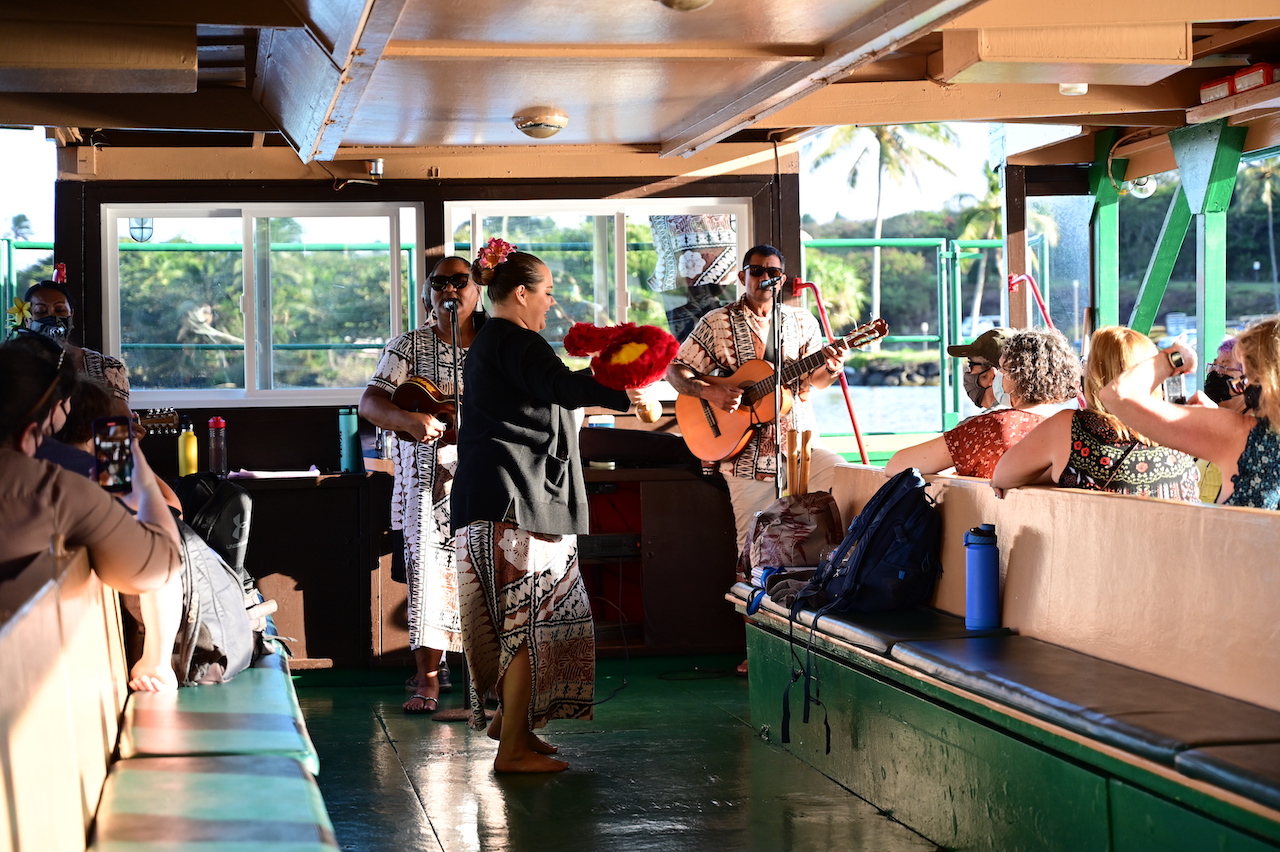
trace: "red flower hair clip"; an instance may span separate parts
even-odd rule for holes
[[[482,268],[492,269],[507,259],[508,255],[517,250],[516,246],[496,237],[492,237],[479,252],[478,258]]]

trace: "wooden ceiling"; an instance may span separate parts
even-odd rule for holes
[[[1070,3],[984,0],[717,0],[699,11],[678,12],[655,0],[211,0],[97,3],[70,1],[0,8],[0,124],[52,126],[67,145],[91,141],[136,145],[289,145],[302,163],[445,150],[518,146],[522,149],[611,146],[668,158],[692,155],[722,141],[789,141],[823,126],[948,120],[1021,121],[1120,127],[1135,142],[1183,125],[1223,117],[1250,125],[1250,150],[1280,143],[1280,84],[1201,107],[1199,85],[1259,62],[1280,63],[1280,0],[1074,0]],[[529,139],[513,126],[512,115],[533,107],[551,107],[569,116],[567,126],[550,140]],[[1087,83],[1087,95],[1060,95],[1059,83]]]

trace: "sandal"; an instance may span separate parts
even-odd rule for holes
[[[433,697],[426,696],[416,693],[412,697],[405,702],[402,709],[406,715],[426,715],[435,713],[438,706],[438,699]],[[415,709],[411,706],[416,702],[422,702],[422,709]]]

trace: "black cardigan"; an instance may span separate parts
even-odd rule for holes
[[[548,534],[585,534],[588,530],[587,504],[574,418],[569,410],[592,404],[624,412],[631,406],[625,391],[608,389],[585,373],[573,373],[557,356],[548,342],[535,332],[501,318],[492,317],[481,327],[468,351],[464,371],[458,465],[451,493],[451,524],[455,531],[473,522],[513,520],[521,529]]]

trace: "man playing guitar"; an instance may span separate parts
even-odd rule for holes
[[[748,250],[738,277],[745,290],[740,300],[705,314],[681,347],[667,374],[668,380],[680,394],[698,398],[726,412],[736,411],[743,402],[742,388],[712,380],[716,375],[727,376],[754,359],[773,361],[770,326],[776,292],[785,285],[785,260],[776,248],[762,244]],[[840,373],[848,348],[843,342],[824,347],[818,323],[807,311],[783,304],[780,312],[783,364],[789,364],[822,351],[825,356],[818,367],[800,378],[790,390],[795,394],[795,405],[782,417],[782,429],[814,430],[815,420],[808,399],[809,388],[828,388]],[[738,547],[741,551],[751,518],[775,499],[776,436],[770,405],[741,451],[719,463],[728,484],[737,530]],[[829,490],[839,455],[821,446],[813,446],[810,473],[811,490]]]

